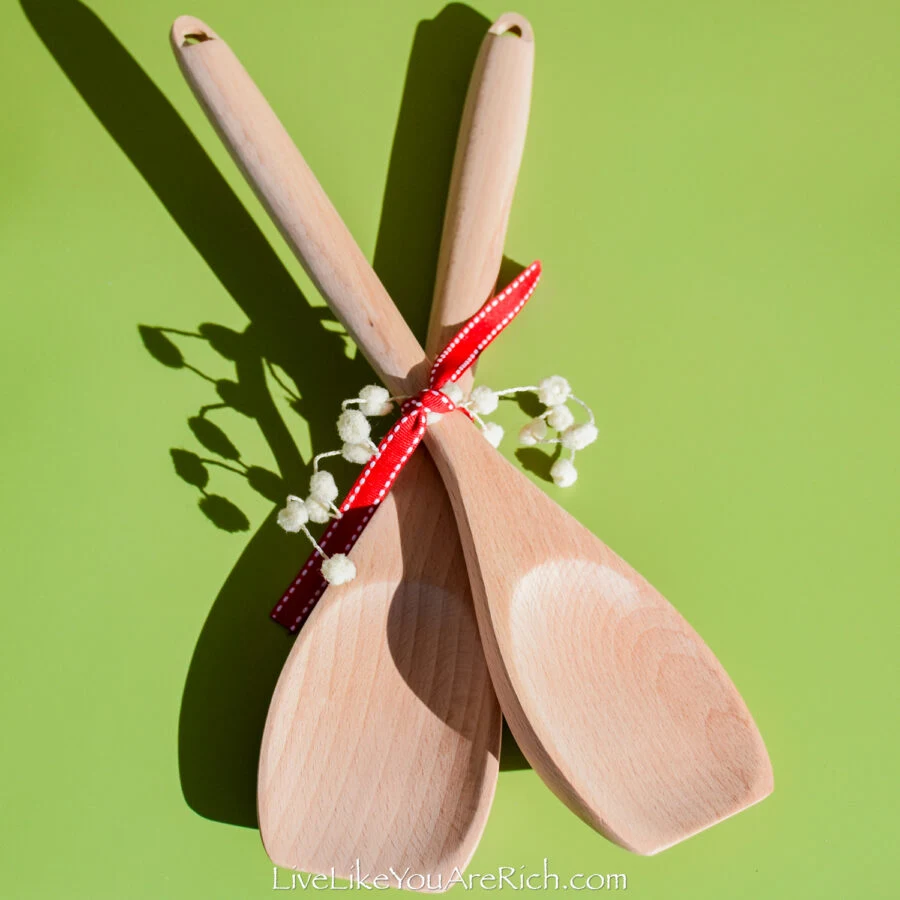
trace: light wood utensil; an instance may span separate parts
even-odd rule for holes
[[[357,858],[366,872],[410,871],[440,876],[444,886],[455,867],[464,870],[482,834],[497,782],[501,718],[479,638],[462,548],[445,487],[428,453],[415,454],[353,549],[358,575],[348,589],[328,589],[297,638],[274,693],[262,742],[258,796],[260,831],[269,856],[284,867],[348,877]],[[527,21],[508,14],[493,25],[484,40],[471,81],[461,125],[442,250],[454,263],[440,267],[429,336],[473,314],[494,288],[527,125],[533,58],[533,39]],[[203,22],[185,16],[174,23],[172,41],[180,63],[194,86],[198,71],[217,71],[223,55],[234,61],[226,45]],[[240,82],[224,86],[243,102],[256,91],[243,71]],[[271,115],[262,134],[290,144],[290,140]],[[252,95],[248,109],[267,108]],[[521,40],[500,40],[512,28]],[[234,136],[221,128],[229,145]]]
[[[447,415],[427,431],[426,441],[447,487],[463,543],[480,631],[493,683],[514,736],[535,770],[559,797],[589,824],[623,847],[642,854],[653,854],[763,799],[772,789],[772,770],[763,741],[744,702],[719,662],[692,628],[650,584],[497,453],[464,416]],[[425,355],[303,159],[228,49],[221,44],[215,56],[181,55],[186,74],[306,270],[392,392],[408,395],[424,387],[428,365]]]

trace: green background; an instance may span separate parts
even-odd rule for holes
[[[421,335],[426,319],[443,201],[466,78],[484,25],[504,9],[419,2],[151,1],[26,0],[4,4],[0,32],[4,119],[0,158],[4,430],[2,467],[3,577],[0,862],[3,897],[268,897],[273,873],[252,826],[255,753],[267,698],[290,641],[265,616],[303,551],[271,523],[277,497],[303,487],[310,446],[331,447],[336,406],[368,377],[213,135],[178,72],[166,40],[170,21],[186,11],[203,17],[232,45],[285,122],[356,237]],[[506,246],[520,265],[539,255],[546,268],[539,296],[482,363],[480,379],[500,388],[562,371],[597,410],[603,440],[579,458],[580,482],[570,491],[547,490],[656,584],[708,640],[753,710],[774,761],[777,790],[765,803],[653,859],[632,857],[584,827],[508,752],[492,816],[470,871],[549,862],[557,872],[624,872],[636,897],[886,897],[895,895],[897,651],[896,347],[898,266],[898,5],[894,2],[520,2],[538,35],[530,133]],[[524,415],[506,406],[503,421],[518,428]],[[539,481],[542,460],[524,457]]]

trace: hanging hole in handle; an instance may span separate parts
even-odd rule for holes
[[[526,18],[516,13],[507,13],[500,16],[490,27],[489,32],[499,37],[517,38],[527,41],[534,41],[533,31],[530,24]]]
[[[182,46],[189,46],[208,41],[213,40],[212,36],[201,32],[199,33],[184,34],[182,41]]]
[[[192,16],[181,16],[174,21],[170,32],[170,40],[173,47],[179,51],[203,43],[217,40],[219,35],[202,20]]]

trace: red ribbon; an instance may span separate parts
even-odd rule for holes
[[[331,522],[318,543],[326,555],[349,552],[401,470],[424,436],[431,413],[443,414],[459,410],[472,417],[463,407],[458,407],[440,389],[450,382],[454,382],[474,364],[479,356],[517,315],[534,291],[541,274],[541,263],[536,261],[469,319],[437,357],[432,367],[428,387],[402,404],[400,418],[378,445],[378,451],[367,464],[339,508],[342,515]],[[321,573],[322,557],[314,550],[271,614],[274,620],[294,633],[301,627],[328,585]]]

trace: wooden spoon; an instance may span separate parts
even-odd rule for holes
[[[746,705],[717,659],[677,611],[642,577],[491,448],[464,416],[448,415],[428,430],[426,441],[448,489],[462,540],[482,639],[493,683],[514,736],[534,769],[571,809],[611,840],[637,853],[653,854],[761,800],[773,789],[772,772],[766,749]],[[210,114],[310,276],[393,393],[409,394],[423,387],[428,364],[422,350],[306,164],[235,59],[222,45],[215,57],[182,56],[185,69]]]
[[[269,857],[284,867],[349,877],[358,858],[362,871],[428,873],[431,885],[446,884],[452,871],[466,866],[482,834],[497,782],[501,718],[481,647],[462,549],[446,490],[427,452],[414,456],[352,551],[358,575],[349,588],[327,590],[299,635],[276,686],[262,742],[258,796],[260,831]],[[533,38],[526,20],[506,15],[489,30],[476,63],[462,119],[442,251],[454,264],[440,266],[430,336],[474,313],[492,291],[501,262],[503,239],[525,138],[533,63]],[[185,16],[175,22],[172,33],[174,50],[193,85],[198,67],[231,51],[203,22]],[[522,40],[500,40],[500,34],[514,27]],[[477,191],[477,206],[468,203]]]

